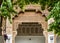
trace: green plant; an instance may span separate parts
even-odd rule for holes
[[[11,21],[11,16],[15,13],[16,13],[13,8],[13,6],[11,0],[3,0],[3,1],[0,7],[0,17],[1,15],[4,19],[8,19],[7,18]]]
[[[58,2],[59,1],[60,1],[60,0],[17,0],[14,4],[18,4],[20,7],[21,8],[23,9],[24,6],[30,4],[37,4],[41,5],[41,7],[44,11],[46,4],[48,9],[50,7],[52,7],[48,10],[51,10],[53,8],[54,4]]]
[[[51,11],[51,13],[47,16],[47,20],[51,19],[49,18],[54,18],[54,22],[52,22],[49,26],[48,32],[49,31],[54,31],[55,34],[60,35],[60,0],[59,2],[55,4],[55,5]]]

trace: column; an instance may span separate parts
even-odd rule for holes
[[[17,30],[15,31],[13,31],[13,38],[12,42],[15,43],[15,38],[17,35]]]
[[[54,35],[54,43],[56,43],[57,35]]]
[[[45,43],[48,43],[48,32],[47,31],[43,31],[43,32],[45,39]]]
[[[5,43],[4,36],[5,24],[5,19],[3,17],[2,22],[2,35],[4,43]]]
[[[13,39],[12,35],[12,31],[13,33],[12,28],[12,22],[11,24],[8,18],[6,20],[6,33],[8,37],[8,40],[7,38],[6,43],[12,43],[12,37]]]

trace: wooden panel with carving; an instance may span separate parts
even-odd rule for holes
[[[41,24],[38,24],[38,22],[23,22],[22,24],[18,24],[17,35],[20,36],[43,36],[43,30]]]

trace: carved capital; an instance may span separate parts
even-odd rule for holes
[[[43,31],[44,36],[46,37],[48,34],[48,32],[47,31]]]
[[[13,31],[13,37],[15,38],[17,35],[17,31]]]

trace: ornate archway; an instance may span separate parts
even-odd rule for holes
[[[13,18],[13,38],[14,40],[17,35],[24,36],[45,36],[44,32],[45,31],[47,30],[47,22],[45,20],[44,14],[43,16],[42,13],[40,11],[36,11],[35,9],[30,10],[30,9],[26,10],[24,11],[26,12],[21,12]],[[30,31],[29,32],[29,30],[30,30]],[[44,30],[44,31],[43,31],[43,30]]]

